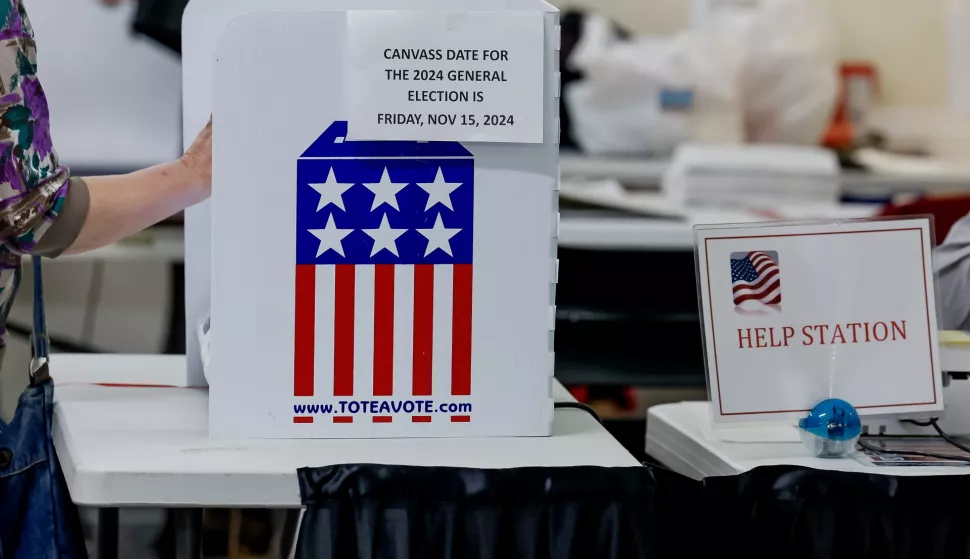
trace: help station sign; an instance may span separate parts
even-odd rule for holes
[[[938,355],[936,311],[931,258],[931,231],[929,219],[908,219],[794,224],[757,224],[695,227],[698,284],[702,309],[708,380],[715,422],[758,421],[807,413],[817,402],[830,397],[845,399],[864,414],[929,411],[942,409],[942,378]]]

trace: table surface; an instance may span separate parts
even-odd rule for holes
[[[643,250],[666,251],[693,251],[693,226],[684,220],[655,218],[620,214],[607,210],[564,210],[561,214],[558,244],[563,248],[575,248],[595,250]]]
[[[137,366],[139,383],[153,377],[174,379],[185,366],[185,356],[163,356],[69,355],[59,354],[52,357],[52,372],[56,378],[54,440],[73,500],[80,505],[114,506],[299,507],[300,503],[296,472],[298,467],[353,463],[370,463],[487,468],[590,465],[605,466],[636,466],[640,464],[589,414],[577,409],[557,409],[551,438],[310,440],[214,440],[207,437],[207,390],[201,389],[136,387],[125,388],[90,385],[85,382],[124,382],[123,371]],[[564,388],[556,382],[556,401],[572,400]]]
[[[712,436],[709,402],[684,402],[651,407],[648,411],[646,445],[646,453],[672,470],[695,479],[713,476],[735,475],[761,466],[790,465],[829,470],[903,476],[926,475],[949,475],[970,473],[970,469],[962,467],[879,467],[869,466],[852,458],[826,459],[812,457],[800,442],[725,442]]]
[[[586,156],[564,151],[560,157],[561,174],[565,178],[579,177],[588,178],[610,178],[618,180],[627,186],[635,188],[639,187],[654,188],[659,185],[671,161],[665,158]],[[901,174],[843,170],[839,178],[843,194],[866,196],[905,192],[919,192],[930,193],[970,191],[970,176],[962,174]]]

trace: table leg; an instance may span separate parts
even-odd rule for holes
[[[98,559],[117,559],[119,555],[119,508],[102,508],[98,510],[98,518],[96,542],[97,552]]]
[[[184,263],[174,263],[170,265],[171,297],[168,320],[167,336],[165,350],[165,354],[185,354],[186,350],[185,298],[185,278]]]
[[[279,550],[279,556],[284,559],[291,557],[298,534],[299,525],[302,511],[299,509],[287,509],[285,512],[285,518],[284,523],[281,529],[281,534]]]
[[[175,527],[175,559],[201,559],[201,551],[203,509],[194,508],[192,509],[177,509],[173,511]]]

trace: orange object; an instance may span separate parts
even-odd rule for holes
[[[588,403],[589,393],[589,388],[586,386],[568,386],[567,389],[574,398],[580,403]]]
[[[873,64],[865,62],[853,62],[840,65],[840,87],[837,103],[832,122],[822,141],[823,145],[832,149],[840,149],[851,147],[867,129],[867,115],[878,90],[878,72]]]

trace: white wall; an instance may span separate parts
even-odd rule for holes
[[[104,7],[96,0],[24,0],[34,27],[38,46],[38,72],[50,102],[52,131],[55,148],[65,163],[89,169],[139,168],[178,156],[180,144],[180,65],[177,57],[146,41],[132,36],[129,23],[135,2],[125,2],[117,8]]]
[[[877,64],[882,76],[881,102],[888,105],[940,105],[946,101],[945,18],[945,0],[826,0],[833,14],[833,23],[839,31],[843,58],[847,60],[871,60]],[[551,0],[560,7],[576,6],[598,10],[637,32],[667,34],[687,26],[691,4],[690,0]]]

